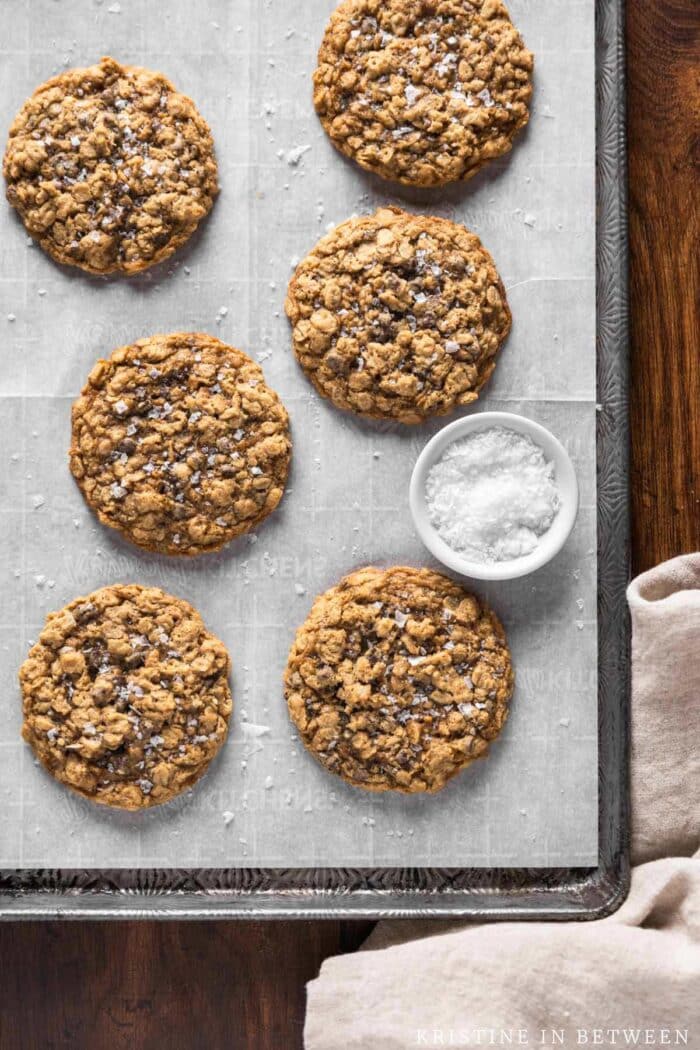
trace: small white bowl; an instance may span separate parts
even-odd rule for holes
[[[579,500],[578,482],[570,457],[560,442],[546,429],[528,418],[506,412],[483,412],[464,417],[440,430],[426,445],[415,464],[411,479],[409,497],[410,507],[415,526],[422,541],[435,558],[457,573],[474,579],[500,581],[519,578],[537,570],[552,560],[565,544],[573,528],[577,516]],[[428,473],[449,445],[473,433],[495,426],[501,426],[527,436],[542,449],[547,460],[554,463],[556,482],[561,501],[561,507],[549,530],[540,537],[537,547],[529,554],[512,560],[495,562],[473,562],[448,546],[431,523],[426,498],[426,485]]]

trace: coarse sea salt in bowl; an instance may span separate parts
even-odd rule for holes
[[[565,544],[575,524],[579,501],[578,483],[571,459],[559,440],[544,427],[525,417],[505,412],[481,412],[460,419],[439,431],[426,445],[415,464],[410,484],[409,501],[414,524],[423,543],[440,562],[457,573],[476,579],[500,581],[519,578],[539,569],[553,559]]]

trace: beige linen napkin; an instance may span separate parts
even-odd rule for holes
[[[616,914],[594,923],[515,923],[484,925],[442,922],[381,922],[359,953],[326,960],[317,979],[309,984],[305,1042],[306,1050],[402,1050],[416,1046],[683,1045],[700,1049],[700,553],[677,558],[635,579],[628,591],[633,631],[632,733],[631,776],[633,817],[632,846],[633,873],[630,896]]]

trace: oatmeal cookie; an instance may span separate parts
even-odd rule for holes
[[[99,360],[73,410],[70,468],[85,497],[103,524],[116,528],[136,545],[157,553],[191,555],[217,550],[235,537],[256,527],[278,504],[283,495],[291,454],[288,415],[277,394],[266,385],[261,367],[243,353],[206,334],[177,333],[150,337],[116,350],[108,360]]]
[[[472,761],[485,755],[506,722],[514,681],[510,655],[502,625],[484,603],[451,580],[432,571],[397,567],[386,570],[368,568],[354,572],[317,599],[306,622],[299,630],[289,656],[285,682],[289,711],[306,747],[326,768],[351,784],[371,791],[436,792]]]
[[[447,219],[409,214],[397,208],[383,208],[373,215],[352,219],[332,230],[300,264],[289,286],[286,311],[293,327],[293,346],[299,362],[319,392],[337,406],[369,417],[413,424],[473,402],[493,371],[497,352],[510,331],[511,318],[504,287],[492,259],[475,234]]]
[[[211,207],[219,186],[210,129],[189,98],[179,93],[164,75],[104,58],[97,65],[67,71],[42,84],[23,105],[11,127],[3,165],[9,203],[17,209],[30,235],[59,263],[73,265],[94,274],[134,274],[165,259],[187,241]]]
[[[510,151],[515,135],[528,123],[533,59],[500,0],[344,0],[332,15],[323,40],[314,77],[314,103],[323,126],[336,148],[371,172],[408,185],[435,186],[470,178],[486,163]]]
[[[204,773],[226,738],[233,701],[227,680],[231,663],[224,645],[207,631],[200,616],[189,603],[155,588],[117,585],[103,588],[49,615],[37,643],[33,646],[19,674],[23,698],[23,735],[49,774],[93,802],[138,811],[164,802],[192,786]]]

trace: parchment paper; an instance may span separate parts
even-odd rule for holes
[[[0,206],[1,459],[0,716],[0,865],[5,867],[586,866],[597,859],[597,647],[596,642],[594,0],[511,0],[511,12],[536,56],[536,91],[531,126],[509,157],[464,186],[433,192],[406,192],[366,175],[332,150],[312,110],[309,74],[333,0],[168,0],[5,0],[0,11],[0,127],[5,130],[24,99],[38,84],[65,67],[94,63],[103,54],[162,70],[197,101],[215,136],[223,192],[201,233],[174,261],[138,279],[98,280],[58,267],[33,245],[8,206]],[[368,425],[335,410],[316,396],[295,363],[282,301],[293,266],[328,226],[387,202],[449,216],[479,232],[504,276],[516,324],[487,393],[475,409],[505,409],[529,415],[552,429],[573,455],[583,495],[576,531],[560,556],[541,572],[515,583],[479,586],[505,620],[519,677],[510,722],[488,761],[476,764],[435,798],[370,797],[326,773],[302,748],[289,722],[280,682],[289,646],[315,595],[360,564],[434,564],[414,534],[406,501],[411,468],[422,446],[446,420],[418,429]],[[283,506],[257,533],[216,556],[187,563],[142,555],[96,523],[68,475],[69,408],[96,358],[142,335],[178,330],[207,330],[255,355],[291,412],[295,465]],[[97,808],[50,780],[22,742],[17,670],[48,611],[100,586],[117,581],[153,583],[192,601],[232,653],[235,708],[229,740],[207,778],[181,800],[143,815],[126,815]]]

